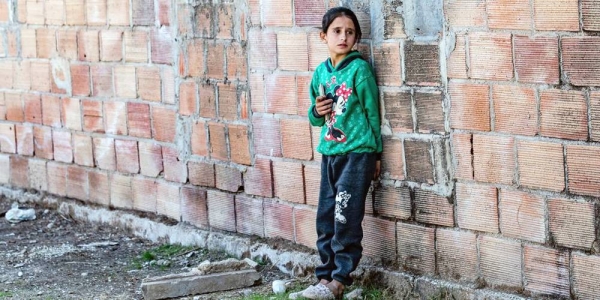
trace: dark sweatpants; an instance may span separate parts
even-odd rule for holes
[[[365,211],[365,201],[375,169],[376,153],[351,153],[346,155],[332,156],[323,155],[321,167],[321,182],[316,224],[318,237],[317,246],[321,260],[323,264],[316,268],[317,279],[336,280],[347,286],[353,284],[349,274],[356,269],[362,255],[362,247],[361,243],[363,236],[362,223]]]

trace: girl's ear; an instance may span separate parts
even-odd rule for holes
[[[320,39],[325,42],[326,42],[326,33],[325,33],[321,31],[320,34]]]

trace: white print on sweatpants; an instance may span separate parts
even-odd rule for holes
[[[339,193],[336,197],[335,214],[335,220],[339,222],[340,223],[344,224],[346,223],[346,219],[342,214],[343,209],[345,209],[348,205],[348,201],[351,197],[351,195],[345,191]]]

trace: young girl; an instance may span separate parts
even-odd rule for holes
[[[372,179],[379,176],[382,147],[380,131],[380,122],[378,90],[374,75],[369,64],[364,60],[359,52],[352,49],[360,41],[361,31],[356,15],[349,9],[342,7],[336,7],[327,11],[322,20],[322,31],[319,36],[327,44],[330,58],[318,66],[314,73],[310,88],[312,104],[308,113],[311,125],[322,127],[319,144],[317,151],[323,154],[321,168],[321,182],[317,218],[317,246],[322,264],[315,269],[319,283],[304,290],[301,295],[310,299],[342,299],[344,287],[353,284],[349,274],[356,269],[362,255],[362,244],[363,233],[361,224],[364,217],[366,196]]]

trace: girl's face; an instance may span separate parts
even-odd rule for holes
[[[351,51],[357,40],[355,27],[353,21],[348,17],[343,15],[334,19],[328,28],[326,33],[321,32],[321,39],[326,42],[332,59],[337,62],[342,59]]]

